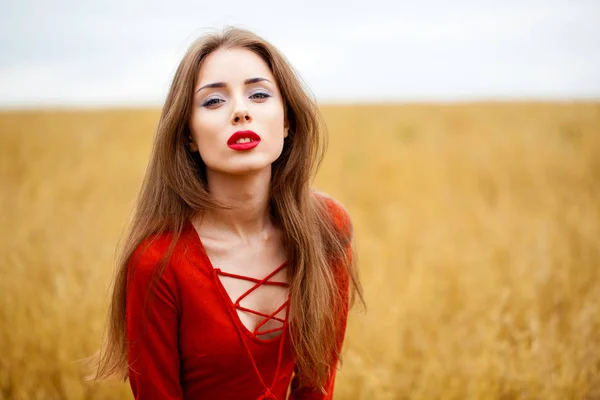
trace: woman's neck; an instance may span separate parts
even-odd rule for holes
[[[271,174],[271,166],[255,173],[246,175],[231,175],[208,170],[207,176],[209,191],[213,199],[232,208],[228,210],[218,209],[204,211],[200,217],[199,226],[201,230],[208,233],[216,239],[224,239],[238,241],[242,243],[247,243],[268,235],[274,227],[269,214],[269,198]]]

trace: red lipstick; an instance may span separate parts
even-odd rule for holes
[[[239,151],[249,150],[257,146],[261,139],[259,135],[254,132],[250,130],[244,131],[237,131],[228,139],[227,144],[229,148]],[[247,139],[240,143],[235,143],[240,139]],[[248,138],[251,141],[247,141]]]

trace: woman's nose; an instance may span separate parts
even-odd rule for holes
[[[232,122],[234,123],[247,122],[251,122],[252,119],[249,113],[246,105],[243,101],[239,101],[237,104],[232,117]]]
[[[233,121],[234,123],[238,123],[241,121],[251,122],[251,117],[247,111],[242,111],[244,112],[237,112],[234,114]]]

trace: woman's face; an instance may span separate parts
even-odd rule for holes
[[[192,151],[198,151],[208,170],[230,174],[244,174],[260,170],[270,166],[282,153],[284,138],[288,133],[284,117],[283,101],[274,77],[265,61],[252,51],[240,48],[218,49],[205,58],[198,74],[194,91],[193,108],[189,124],[192,142],[191,147]]]

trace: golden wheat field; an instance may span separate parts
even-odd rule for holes
[[[323,106],[330,133],[329,150],[314,185],[344,203],[353,219],[359,263],[368,309],[351,313],[335,399],[600,399],[600,103],[534,104],[491,104]],[[152,110],[4,112],[0,118],[0,399],[131,399],[127,383],[104,383],[89,387],[81,383],[79,359],[90,355],[100,344],[116,247],[125,225],[144,172],[159,111]]]

